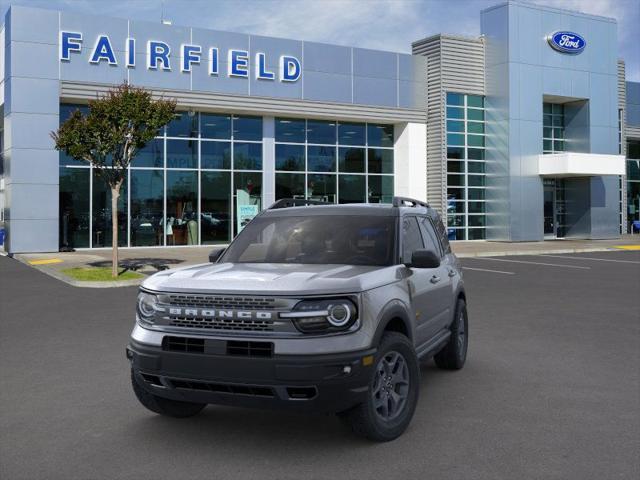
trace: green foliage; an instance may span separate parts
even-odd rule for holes
[[[112,277],[112,269],[109,267],[74,267],[61,270],[63,273],[72,278],[79,281],[114,281],[139,279],[145,276],[136,272],[126,270],[119,273],[117,277]]]
[[[150,92],[144,89],[133,87],[125,83],[97,99],[89,102],[89,112],[86,116],[77,110],[51,135],[55,142],[55,147],[75,159],[85,161],[97,168],[97,173],[101,175],[112,188],[119,188],[125,177],[127,168],[131,163],[138,151],[157,135],[159,130],[173,119],[176,105],[175,100],[154,100]]]

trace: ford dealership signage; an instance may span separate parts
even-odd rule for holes
[[[145,44],[146,68],[150,70],[170,71],[177,68],[182,72],[190,72],[194,66],[205,64],[209,75],[215,76],[225,72],[230,77],[248,78],[251,70],[257,80],[273,80],[277,79],[282,82],[295,82],[299,80],[302,73],[300,61],[295,56],[283,55],[279,56],[279,67],[277,73],[275,68],[269,68],[266,53],[258,52],[251,57],[248,51],[241,49],[231,49],[221,53],[217,47],[212,47],[204,51],[200,45],[190,44],[179,44],[179,49],[159,40],[150,40]],[[99,35],[92,44],[86,45],[82,32],[60,31],[59,46],[59,60],[65,62],[69,62],[87,47],[89,51],[89,63],[98,65],[102,63],[115,66],[122,64],[129,68],[136,68],[138,61],[135,38],[127,38],[123,45],[112,42],[108,35]],[[226,55],[227,72],[220,71],[220,54]]]
[[[547,37],[547,41],[552,48],[562,53],[573,54],[578,54],[582,52],[586,46],[586,42],[583,37],[576,33],[567,31],[557,31]]]

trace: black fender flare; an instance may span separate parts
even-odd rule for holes
[[[410,320],[410,313],[407,306],[402,302],[398,300],[393,300],[384,306],[378,318],[377,326],[372,343],[372,347],[378,346],[383,335],[387,327],[391,321],[397,318],[402,321],[410,341],[413,342],[414,334],[414,329]]]

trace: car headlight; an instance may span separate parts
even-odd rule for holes
[[[305,300],[298,303],[291,312],[284,312],[280,313],[280,318],[287,318],[292,320],[297,329],[304,333],[319,333],[345,331],[352,327],[358,319],[357,308],[353,301],[345,298],[335,298],[337,299]]]
[[[138,317],[141,323],[149,325],[153,324],[158,302],[157,296],[150,293],[144,291],[140,291],[138,295],[137,302],[137,311]]]

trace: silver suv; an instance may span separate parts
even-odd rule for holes
[[[414,414],[420,389],[419,360],[434,357],[439,368],[456,370],[465,364],[468,339],[466,297],[459,262],[450,249],[445,228],[437,212],[422,202],[395,196],[391,205],[331,205],[305,200],[282,199],[253,219],[226,249],[213,250],[208,264],[158,272],[143,283],[138,297],[136,321],[127,350],[134,393],[143,405],[154,412],[179,418],[195,415],[209,403],[254,407],[285,407],[293,410],[337,413],[355,432],[376,441],[393,440],[405,430]]]

